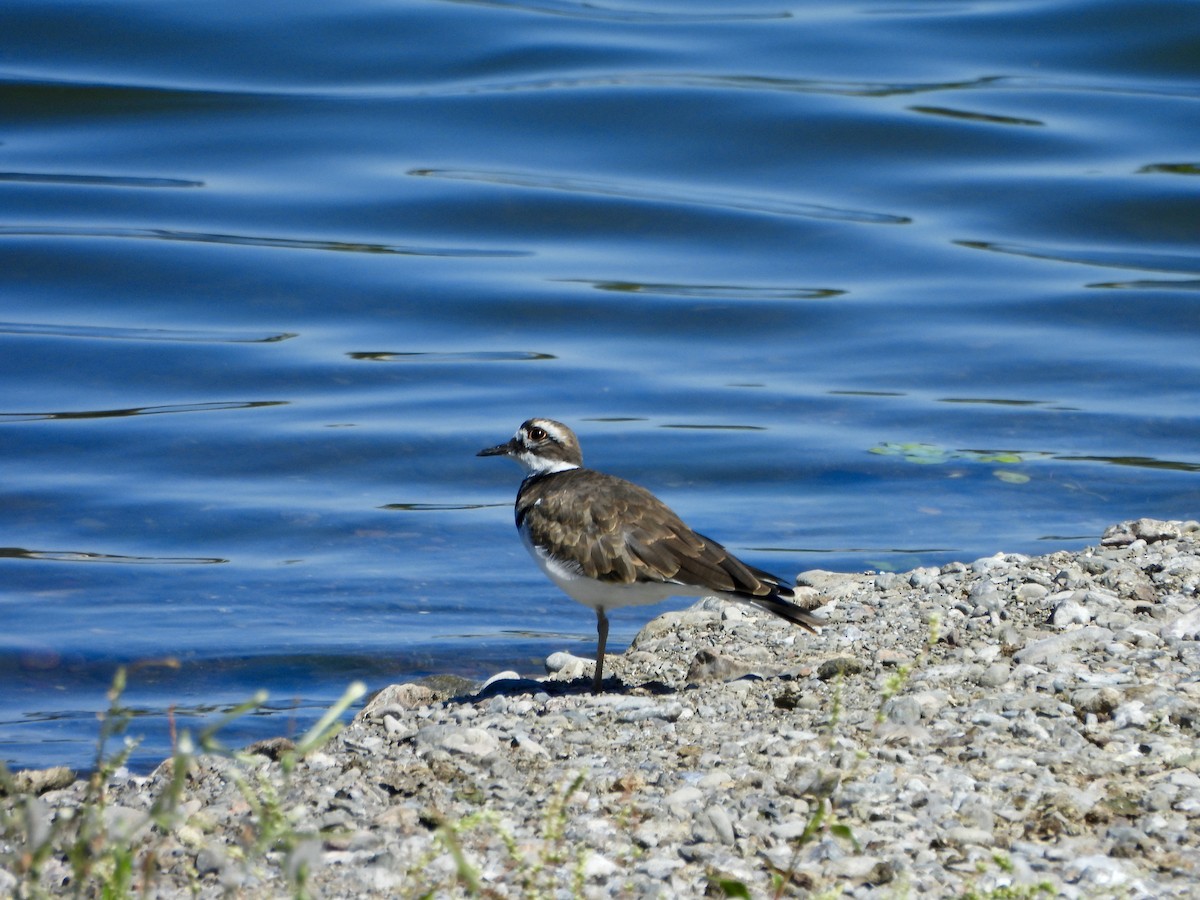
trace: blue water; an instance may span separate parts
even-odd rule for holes
[[[88,764],[113,669],[128,664],[141,768],[168,752],[171,726],[188,727],[266,687],[270,704],[225,732],[230,743],[302,729],[356,677],[375,687],[432,673],[535,672],[548,652],[594,650],[594,616],[543,581],[511,527],[517,468],[473,455],[534,414],[563,419],[579,431],[588,463],[650,486],[696,527],[768,570],[895,568],[1086,545],[1121,518],[1200,516],[1200,10],[1192,0],[824,2],[683,0],[273,3],[10,0],[0,7],[0,757],[11,765]],[[617,614],[611,644],[618,651],[656,609]]]

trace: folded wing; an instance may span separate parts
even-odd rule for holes
[[[755,605],[812,631],[825,622],[791,602],[794,590],[773,575],[743,563],[717,542],[691,530],[674,512],[644,488],[624,480],[582,468],[540,477],[523,489],[517,508],[518,526],[528,528],[531,540],[586,576],[614,584],[653,583],[677,584],[712,590],[715,594]],[[588,502],[579,502],[579,492],[584,492]]]

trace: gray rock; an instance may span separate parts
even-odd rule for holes
[[[990,847],[993,840],[993,835],[991,831],[969,826],[955,826],[946,830],[945,839],[948,843],[960,846],[971,845]]]
[[[1200,640],[1200,605],[1173,619],[1159,630],[1160,636],[1165,639],[1185,640],[1194,641]]]
[[[705,810],[708,819],[722,843],[732,845],[735,840],[735,832],[733,824],[728,814],[722,806],[712,805]]]
[[[1146,708],[1146,704],[1139,700],[1131,700],[1117,706],[1112,712],[1113,725],[1118,729],[1128,728],[1132,726],[1142,726],[1150,722],[1150,713]]]
[[[549,655],[545,661],[545,669],[548,674],[557,674],[565,678],[579,678],[594,665],[594,661],[582,658],[567,652],[559,651]]]
[[[1082,715],[1090,713],[1095,715],[1108,717],[1121,704],[1122,696],[1115,688],[1107,686],[1100,688],[1085,688],[1074,691],[1071,695],[1070,701],[1076,712]]]
[[[1025,647],[1013,656],[1018,663],[1037,665],[1056,660],[1064,654],[1076,649],[1090,649],[1111,641],[1114,633],[1108,629],[1097,626],[1088,626],[1043,639]]]
[[[818,666],[817,675],[822,681],[827,681],[840,676],[846,677],[860,673],[863,669],[863,663],[856,658],[843,656],[825,660]]]
[[[1011,672],[1008,662],[996,662],[983,669],[976,678],[976,682],[983,687],[1000,687],[1009,681]]]
[[[664,613],[642,627],[630,645],[631,650],[638,650],[665,636],[677,633],[682,629],[696,628],[718,623],[720,619],[720,610],[694,607],[690,609]]]
[[[683,705],[674,701],[662,703],[653,702],[649,703],[635,702],[630,701],[619,705],[615,710],[618,721],[630,723],[643,722],[653,719],[659,719],[667,721],[675,721],[683,714]]]
[[[223,847],[219,843],[211,842],[197,853],[195,866],[198,875],[219,874],[224,870],[227,864],[227,856]]]
[[[1016,595],[1018,600],[1027,603],[1035,603],[1040,601],[1048,595],[1049,589],[1044,585],[1037,583],[1027,583],[1021,585],[1017,590]]]
[[[936,584],[941,574],[940,570],[935,568],[919,568],[913,570],[909,576],[909,583],[913,588],[924,589]]]
[[[583,873],[585,878],[590,881],[604,881],[620,872],[620,866],[612,860],[604,856],[592,853],[588,855],[584,863]]]
[[[697,653],[688,670],[686,677],[687,682],[693,684],[705,681],[737,679],[741,677],[752,669],[740,659],[719,653],[710,649],[703,649]]]
[[[448,753],[470,757],[482,757],[499,750],[499,740],[484,729],[449,725],[430,725],[416,731],[415,740],[419,752],[428,752],[432,750],[442,750]]]
[[[63,766],[40,769],[19,770],[10,774],[9,778],[14,793],[24,793],[38,795],[70,786],[78,777],[75,771]],[[6,793],[6,785],[0,781],[0,797]]]
[[[388,685],[372,696],[357,715],[355,720],[381,721],[385,715],[402,716],[403,712],[436,702],[441,696],[429,686],[413,683]]]
[[[500,673],[489,678],[480,689],[472,694],[475,701],[491,700],[501,695],[531,693],[540,690],[542,684],[538,680],[523,677],[515,672],[510,671]]]
[[[515,671],[507,670],[502,672],[495,674],[488,678],[480,688],[478,693],[483,693],[487,692],[488,688],[500,682],[513,681],[522,681],[522,676]]]
[[[1058,603],[1051,614],[1050,623],[1058,627],[1064,627],[1072,625],[1087,625],[1092,619],[1092,614],[1086,606],[1076,600],[1074,592],[1072,595]]]
[[[1098,890],[1111,891],[1127,885],[1132,879],[1119,861],[1103,855],[1090,855],[1078,858],[1068,863],[1065,870],[1067,880],[1089,890]]]
[[[829,871],[835,878],[857,885],[868,884],[875,885],[890,884],[896,877],[895,867],[889,862],[875,856],[866,855],[864,856],[849,856],[833,861]]]
[[[843,573],[833,572],[817,569],[811,569],[799,573],[796,578],[796,586],[810,587],[819,590],[832,587],[839,587],[845,583],[847,576]]]
[[[655,856],[644,861],[638,865],[638,871],[643,872],[655,882],[667,881],[676,869],[684,865],[682,860],[669,857]]]
[[[880,572],[875,575],[874,582],[875,589],[881,592],[893,590],[903,587],[904,581],[898,574],[891,572]]]
[[[919,722],[922,714],[922,709],[919,701],[911,696],[900,696],[891,698],[884,703],[882,710],[887,721],[902,725],[911,725]]]
[[[117,842],[123,842],[136,839],[138,833],[147,831],[152,826],[152,821],[146,812],[118,804],[110,804],[103,807],[103,819],[110,840]]]

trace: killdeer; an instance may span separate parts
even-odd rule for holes
[[[600,692],[608,628],[607,609],[655,603],[672,596],[697,597],[712,596],[757,606],[815,633],[825,621],[792,603],[794,590],[775,576],[741,562],[718,543],[693,531],[670,509],[646,489],[620,478],[582,467],[582,452],[575,434],[561,422],[534,417],[523,423],[508,442],[479,451],[478,456],[505,456],[518,462],[526,471],[515,501],[516,526],[526,547],[546,576],[575,601],[595,609],[597,617],[598,649],[592,690]]]

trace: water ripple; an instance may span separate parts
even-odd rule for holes
[[[1127,290],[1145,290],[1200,291],[1200,279],[1175,281],[1165,280],[1141,279],[1123,282],[1100,282],[1089,284],[1088,287]]]
[[[44,561],[106,563],[146,565],[209,565],[229,563],[228,559],[221,558],[163,557],[133,556],[85,551],[68,551],[34,550],[16,547],[0,547],[0,558],[23,559]]]
[[[755,425],[725,424],[702,424],[680,423],[665,423],[658,427],[669,429],[712,430],[749,431],[768,431],[768,427]]]
[[[1200,463],[1174,460],[1166,460],[1149,457],[1133,456],[1073,455],[1057,455],[1054,459],[1064,461],[1095,462],[1127,467],[1193,472],[1200,472]]]
[[[992,76],[960,81],[942,82],[891,82],[837,81],[736,74],[709,74],[690,72],[617,72],[612,74],[525,79],[419,88],[416,93],[431,96],[597,89],[601,88],[726,90],[813,94],[837,96],[880,98],[991,87],[1003,82],[1003,78]]]
[[[552,354],[528,351],[468,351],[460,352],[382,351],[362,352],[347,352],[351,359],[379,362],[493,362],[554,360],[558,358]]]
[[[295,333],[232,332],[192,330],[135,328],[0,322],[0,334],[46,336],[73,338],[165,342],[208,343],[270,343],[283,341],[299,336]]]
[[[1188,162],[1186,163],[1166,163],[1150,164],[1143,166],[1137,170],[1138,174],[1149,174],[1200,175],[1200,163]]]
[[[1176,254],[1120,250],[1113,251],[1095,250],[1073,250],[1039,247],[1014,243],[979,241],[954,241],[959,246],[1024,257],[1083,265],[1167,272],[1200,273],[1200,257]]]
[[[0,172],[0,182],[11,182],[112,187],[157,188],[184,188],[203,187],[205,182],[199,181],[158,177],[112,176],[53,173]]]
[[[1199,99],[1194,91],[1130,84],[1119,85],[1053,79],[992,76],[946,81],[844,81],[729,73],[629,71],[579,76],[567,75],[487,81],[468,81],[438,85],[428,85],[384,93],[407,96],[462,96],[530,92],[616,90],[662,90],[745,91],[770,94],[805,94],[853,98],[881,99],[932,94],[989,91],[1018,92],[1029,95],[1040,93],[1124,96],[1190,101]],[[910,111],[994,124],[1034,127],[1046,124],[1038,119],[999,115],[945,105],[909,106]],[[1145,173],[1196,174],[1200,169],[1193,161],[1145,168]]]
[[[1024,399],[977,397],[939,397],[937,402],[952,404],[971,404],[1013,406],[1047,406],[1051,401]]]
[[[382,505],[379,509],[394,511],[431,512],[450,511],[465,511],[490,508],[505,508],[512,504],[506,503],[439,504],[431,503],[393,503]]]
[[[1006,76],[990,76],[950,81],[846,81],[724,73],[632,71],[580,76],[567,75],[487,81],[460,80],[441,84],[401,85],[391,82],[364,87],[360,85],[281,85],[259,88],[212,85],[197,86],[128,81],[97,82],[45,79],[29,80],[0,79],[0,87],[17,86],[25,90],[113,95],[123,93],[157,104],[207,104],[218,98],[222,102],[262,102],[298,98],[311,102],[321,98],[352,98],[377,100],[384,97],[426,97],[607,88],[692,89],[740,90],[873,98],[882,98],[945,92],[998,89],[1030,93],[1043,91],[1167,98],[1188,101],[1198,100],[1195,91],[1133,84],[1119,85]],[[183,179],[116,177],[112,183],[137,187],[190,187],[204,184]],[[48,176],[51,180],[71,179],[63,183],[110,183],[105,176]],[[1025,124],[1024,120],[996,117],[1003,121]],[[446,2],[475,3],[481,0],[442,0]],[[24,173],[12,173],[16,180],[27,180]],[[920,112],[943,111],[938,106]],[[28,180],[42,180],[36,172]],[[1185,168],[1176,173],[1194,174]]]
[[[685,12],[667,12],[626,9],[590,2],[556,2],[552,0],[541,0],[537,3],[530,0],[441,0],[457,5],[478,6],[560,17],[626,23],[712,23],[738,21],[749,21],[792,18],[794,14],[784,9],[776,9],[757,11],[749,10],[732,13]]]
[[[554,176],[515,172],[455,169],[412,169],[408,175],[487,183],[492,185],[614,197],[637,202],[662,202],[767,214],[844,221],[866,224],[911,224],[909,217],[876,212],[778,200],[757,196],[749,196],[728,192],[679,189],[661,190],[596,179]]]
[[[226,402],[214,401],[209,402],[125,408],[121,409],[49,412],[0,412],[0,424],[34,421],[117,418],[177,413],[205,412],[257,408],[286,405],[288,401],[246,401]]]
[[[924,114],[991,124],[1026,126],[1043,126],[1046,124],[1039,120],[998,115],[938,106],[911,106],[912,111]]]
[[[517,257],[533,255],[527,251],[455,248],[422,247],[312,239],[297,239],[263,236],[184,231],[171,229],[94,226],[60,226],[10,225],[0,227],[0,237],[84,237],[155,240],[274,248],[433,257]]]
[[[755,287],[743,285],[724,285],[665,283],[646,283],[627,281],[610,281],[583,279],[555,279],[559,282],[587,284],[598,290],[632,294],[641,294],[695,298],[733,300],[799,300],[828,299],[844,295],[848,292],[842,289],[806,287]]]

